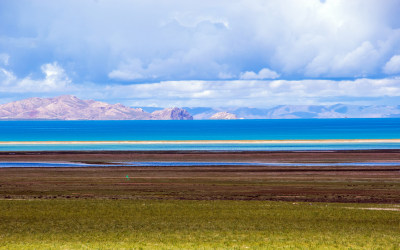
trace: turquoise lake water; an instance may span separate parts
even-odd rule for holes
[[[201,140],[307,140],[330,139],[400,139],[400,119],[396,118],[388,119],[312,119],[280,120],[205,120],[183,121],[0,121],[0,142],[13,141],[158,141],[173,141],[182,140],[186,141]],[[221,144],[209,144],[154,144],[136,145],[113,144],[45,145],[0,145],[0,151],[16,150],[316,150],[339,149],[369,149],[400,148],[400,143],[353,143],[293,144],[289,143],[279,144]]]

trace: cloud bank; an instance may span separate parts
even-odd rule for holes
[[[330,95],[336,100],[357,101],[361,98],[380,98],[399,96],[397,86],[400,73],[400,0],[325,0],[285,0],[191,1],[173,0],[169,1],[107,0],[86,1],[70,0],[50,1],[21,0],[17,1],[0,1],[0,87],[3,100],[17,98],[16,92],[21,96],[73,93],[85,96],[141,105],[167,105],[177,103],[200,105],[248,105],[284,104],[296,102],[325,102]]]
[[[61,0],[56,2],[48,0],[38,1],[1,1],[0,8],[10,15],[1,15],[0,53],[8,53],[15,72],[28,74],[38,69],[41,64],[56,61],[75,74],[74,79],[97,81],[126,81],[216,79],[223,75],[240,76],[242,72],[258,72],[265,68],[275,72],[285,78],[310,78],[375,77],[390,74],[390,69],[381,70],[387,62],[400,51],[400,20],[397,16],[400,9],[400,2],[395,0],[374,1],[370,0],[339,0],[322,2],[317,0],[276,0],[202,1],[198,2],[174,0],[166,2],[160,1],[130,1],[124,0],[108,1],[104,0],[94,1]],[[19,66],[26,59],[31,66]]]
[[[266,107],[281,104],[292,104],[296,105],[303,104],[331,104],[339,102],[343,103],[366,104],[372,100],[379,101],[390,101],[386,104],[397,104],[400,96],[400,77],[377,79],[362,78],[353,80],[317,80],[313,79],[301,80],[217,80],[211,81],[199,80],[177,81],[164,81],[141,84],[96,84],[90,83],[84,85],[73,83],[62,67],[55,63],[41,65],[42,77],[33,79],[33,77],[17,78],[13,72],[0,68],[0,92],[19,98],[34,96],[53,96],[59,94],[73,94],[81,98],[103,100],[113,102],[119,102],[132,106],[154,106],[161,107],[182,106],[191,107],[198,106],[221,107]],[[8,98],[3,98],[3,102],[9,101]],[[262,71],[257,74],[254,75],[262,75]]]
[[[247,71],[243,73],[240,74],[240,79],[247,80],[253,80],[270,79],[274,79],[279,77],[280,75],[274,71],[271,70],[267,68],[265,68],[256,73],[252,71]]]
[[[385,64],[384,68],[384,72],[388,74],[399,74],[400,72],[400,55],[395,55]]]

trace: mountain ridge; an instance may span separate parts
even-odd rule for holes
[[[400,105],[396,106],[380,105],[363,105],[365,106],[357,105],[333,104],[335,105],[280,105],[269,108],[251,108],[247,107],[231,108],[186,107],[182,107],[192,115],[195,120],[211,119],[211,117],[217,113],[226,112],[234,115],[240,119],[309,119],[340,118],[393,118],[400,117]]]
[[[149,113],[140,108],[131,108],[118,103],[116,104],[110,104],[103,102],[92,100],[83,100],[71,95],[65,95],[52,98],[41,98],[35,97],[0,105],[0,119],[5,120],[92,120],[190,120],[194,118],[186,111],[178,108],[170,108],[166,109],[161,113]]]
[[[400,105],[394,106],[383,105],[367,106],[338,104],[330,105],[280,105],[269,108],[257,108],[243,107],[235,108],[187,107],[180,108],[174,107],[165,109],[152,107],[129,107],[119,103],[115,104],[92,100],[83,100],[71,95],[64,95],[51,98],[45,98],[33,97],[0,105],[0,120],[175,120],[238,119],[302,119],[325,118],[391,118],[400,117]]]

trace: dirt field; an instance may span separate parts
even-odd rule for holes
[[[351,150],[329,151],[233,151],[217,152],[209,151],[191,151],[186,151],[40,151],[36,152],[32,151],[22,152],[0,152],[0,162],[15,161],[35,161],[39,162],[54,161],[64,161],[96,163],[128,161],[189,161],[212,162],[290,162],[302,163],[329,162],[400,162],[400,150]]]
[[[400,203],[400,166],[360,166],[342,167],[310,166],[306,167],[270,166],[201,166],[173,167],[120,167],[46,168],[0,168],[0,199],[7,199],[164,199],[213,200],[269,200],[323,202]],[[216,161],[269,162],[372,162],[377,161],[400,162],[400,150],[376,150],[369,151],[294,152],[172,152],[41,152],[35,153],[29,152],[0,153],[0,161],[36,161],[40,162],[51,161],[108,162],[121,161]]]

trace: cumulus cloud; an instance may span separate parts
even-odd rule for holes
[[[352,50],[345,53],[335,55],[331,54],[321,54],[317,56],[306,66],[305,75],[313,77],[327,76],[328,77],[365,77],[372,74],[370,73],[379,68],[380,62],[380,57],[383,53],[368,41],[365,41]]]
[[[25,77],[20,79],[15,76],[13,72],[0,68],[0,90],[4,93],[55,93],[63,91],[68,90],[71,84],[71,81],[65,72],[65,70],[55,62],[42,65],[41,68],[44,78],[34,79],[30,76]]]
[[[400,73],[400,55],[394,55],[385,65],[383,69],[383,71],[387,74],[396,74]]]
[[[54,62],[55,63],[50,63],[42,65],[41,69],[45,76],[46,77],[42,80],[37,81],[39,88],[43,87],[51,89],[55,89],[59,88],[64,87],[70,83],[71,83],[71,81],[68,77],[63,68],[58,65],[58,63]]]
[[[400,22],[398,18],[400,2],[395,0],[377,1],[353,0],[320,1],[316,0],[278,0],[264,1],[260,0],[218,1],[207,0],[195,2],[176,0],[157,2],[157,9],[154,1],[94,1],[45,0],[41,1],[26,1],[0,2],[0,8],[11,13],[0,17],[0,23],[4,24],[0,44],[16,62],[31,62],[31,67],[14,65],[16,72],[31,73],[46,61],[58,61],[76,73],[74,80],[103,82],[168,80],[221,79],[228,74],[239,78],[242,71],[256,72],[263,67],[279,72],[280,78],[301,79],[307,78],[382,77],[382,70],[388,58],[400,50]],[[140,61],[139,65],[135,65],[135,60]]]
[[[121,63],[118,68],[112,71],[108,74],[109,77],[113,79],[124,80],[135,80],[144,78],[143,74],[144,70],[142,66],[142,62],[138,59],[132,59],[125,63]]]
[[[270,79],[274,79],[279,77],[280,75],[274,71],[271,70],[267,68],[263,68],[257,73],[256,73],[252,71],[247,71],[243,73],[240,74],[240,79],[249,80],[255,80]]]
[[[34,1],[22,0],[18,1],[0,1],[0,9],[6,11],[9,15],[0,15],[1,34],[0,39],[0,90],[3,95],[15,96],[18,92],[32,95],[66,93],[75,94],[83,98],[115,100],[128,104],[170,106],[227,106],[231,105],[260,106],[291,103],[296,104],[321,102],[329,97],[367,98],[372,97],[398,96],[399,79],[392,76],[399,73],[400,29],[400,2],[396,0],[375,1],[367,0],[319,0],[292,0],[184,1],[180,0],[162,1],[130,1],[126,0],[104,1],[50,0]],[[345,82],[339,79],[352,79]],[[298,81],[286,79],[303,79]]]
[[[112,91],[107,92],[107,98],[121,98],[127,103],[134,106],[209,106],[213,107],[224,106],[261,107],[271,106],[283,104],[317,104],[329,102],[333,98],[346,100],[353,98],[362,98],[395,97],[400,96],[400,78],[376,79],[372,79],[362,78],[364,79],[335,81],[331,80],[301,80],[297,81],[281,80],[274,80],[270,81],[260,80],[204,81],[165,81],[149,84],[143,84],[123,85],[113,86]]]
[[[50,63],[42,65],[43,78],[34,79],[30,76],[19,79],[12,72],[0,69],[0,91],[4,94],[9,94],[19,100],[18,96],[37,95],[54,96],[67,93],[76,95],[82,98],[89,98],[111,102],[120,102],[127,105],[136,106],[158,106],[162,107],[179,106],[201,106],[218,107],[222,106],[263,107],[284,104],[319,104],[328,102],[334,98],[338,100],[350,100],[360,98],[395,98],[400,97],[400,78],[394,78],[372,79],[364,78],[353,80],[283,80],[236,80],[204,81],[200,80],[182,81],[163,81],[140,84],[114,84],[110,85],[92,84],[80,85],[72,82],[62,67],[57,63]]]
[[[0,86],[7,86],[14,82],[16,80],[16,76],[11,72],[3,68],[0,68]]]
[[[204,62],[203,51],[198,50],[194,50],[187,53],[178,53],[167,58],[166,59],[156,58],[146,63],[137,58],[127,60],[119,64],[116,69],[112,70],[107,76],[111,79],[126,81],[145,81],[169,79],[178,80],[183,80],[197,78],[202,79],[229,78],[227,73],[220,73],[228,70],[227,65],[216,62]],[[201,75],[197,74],[202,71]]]

